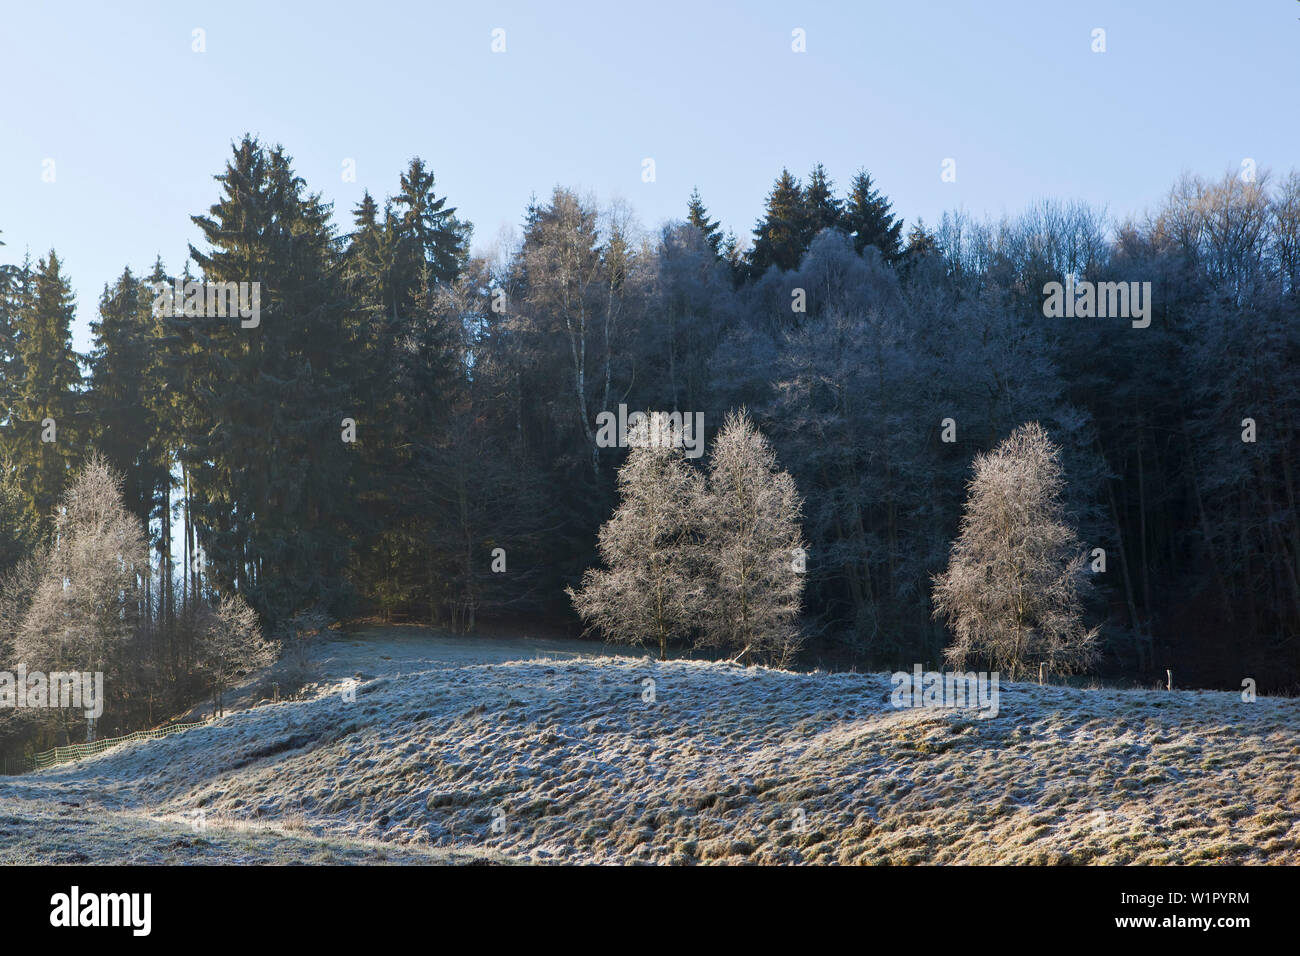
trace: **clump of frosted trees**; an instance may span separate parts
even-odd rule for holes
[[[799,613],[803,588],[804,548],[800,525],[802,502],[791,476],[778,468],[775,453],[744,410],[729,414],[714,443],[706,473],[689,464],[669,418],[656,413],[631,433],[629,456],[618,474],[619,506],[599,531],[598,548],[605,567],[586,571],[580,589],[567,589],[579,614],[611,642],[656,645],[662,658],[674,642],[716,648],[742,662],[790,663],[800,646]]]
[[[29,673],[102,673],[105,705],[101,720],[115,733],[151,723],[154,713],[142,704],[147,697],[176,708],[186,705],[186,692],[161,694],[161,674],[195,692],[209,693],[219,710],[222,694],[245,672],[273,663],[277,649],[264,639],[257,618],[240,595],[225,596],[215,607],[200,606],[184,628],[185,661],[168,662],[159,651],[164,644],[148,623],[147,604],[150,569],[144,528],[123,502],[122,479],[100,455],[92,455],[70,482],[56,507],[50,536],[14,565],[0,582],[0,668],[12,671],[21,663]],[[87,741],[96,739],[97,721],[75,708],[7,710],[0,736],[11,743],[71,742],[83,722]]]
[[[1087,665],[1096,655],[1099,631],[1083,624],[1083,600],[1091,586],[1081,545],[1062,504],[1065,481],[1060,449],[1036,421],[1020,426],[991,453],[977,455],[959,535],[952,546],[947,569],[933,579],[934,616],[946,618],[954,638],[944,653],[950,665],[962,669],[970,659],[985,662],[993,669],[1008,671],[1012,679],[1033,663],[1044,663],[1056,671],[1069,672]]]
[[[743,409],[729,415],[713,446],[706,472],[695,468],[685,458],[669,419],[655,414],[631,433],[629,456],[617,475],[620,504],[599,531],[598,548],[605,567],[587,570],[580,589],[568,591],[580,616],[612,642],[656,645],[662,658],[673,643],[716,648],[741,660],[788,664],[800,648],[799,614],[803,588],[804,547],[800,525],[802,501],[789,474],[779,469],[774,451]],[[952,543],[947,569],[933,578],[934,617],[946,619],[953,636],[944,656],[953,668],[977,661],[1016,677],[1038,662],[1064,674],[1084,668],[1096,659],[1100,629],[1085,627],[1082,607],[1091,587],[1082,546],[1064,506],[1065,479],[1061,451],[1037,421],[1022,425],[992,451],[976,457],[958,538]]]

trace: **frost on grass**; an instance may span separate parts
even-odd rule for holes
[[[54,831],[67,862],[316,860],[803,863],[1300,863],[1300,718],[1295,700],[1265,698],[1248,704],[1232,693],[1086,690],[1003,683],[999,716],[981,720],[975,711],[893,710],[888,674],[809,674],[690,661],[659,662],[627,656],[482,661],[434,642],[405,641],[364,650],[389,663],[356,685],[354,703],[339,693],[348,659],[342,659],[312,698],[234,712],[208,727],[115,749],[94,759],[0,782],[0,860],[40,860]],[[171,853],[140,853],[141,839],[158,849],[182,841]],[[188,824],[199,810],[207,826],[200,835]]]

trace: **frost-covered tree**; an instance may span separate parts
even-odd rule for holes
[[[977,455],[958,539],[953,543],[947,570],[934,578],[934,616],[946,618],[955,638],[944,653],[951,666],[962,668],[969,658],[986,659],[993,668],[1008,670],[1012,679],[1032,663],[1045,662],[1054,669],[1069,671],[1085,666],[1094,656],[1099,630],[1084,627],[1082,599],[1089,586],[1082,547],[1061,503],[1065,484],[1060,451],[1037,421],[1020,426],[991,453]]]
[[[15,649],[19,644],[34,596],[41,584],[48,557],[48,548],[42,543],[29,555],[17,561],[0,575],[0,660],[7,664],[17,659]]]
[[[595,412],[608,407],[608,389],[599,388],[606,378],[602,365],[611,359],[609,335],[612,329],[602,310],[602,252],[598,209],[569,190],[556,188],[550,204],[540,208],[525,235],[518,263],[518,281],[524,290],[517,320],[521,333],[538,346],[544,357],[548,391],[555,389],[554,401],[570,408],[569,427],[580,428],[593,475],[599,474],[599,453],[592,424]]]
[[[606,569],[588,569],[579,590],[566,589],[579,614],[611,642],[635,644],[656,643],[663,659],[670,642],[688,636],[696,624],[705,583],[699,573],[699,551],[694,532],[700,521],[700,509],[704,502],[701,474],[686,462],[678,433],[667,417],[655,412],[647,423],[636,428],[628,439],[632,450],[618,474],[619,507],[599,531],[598,548]]]
[[[136,632],[142,613],[143,585],[149,573],[147,542],[140,521],[126,508],[122,495],[122,478],[97,454],[84,465],[63,496],[55,516],[53,542],[43,556],[31,594],[30,603],[14,638],[14,656],[33,670],[109,672],[108,677],[122,679],[124,651]],[[94,739],[94,721],[88,720],[87,739]]]
[[[279,644],[265,639],[256,614],[239,594],[224,596],[216,608],[201,609],[195,649],[202,675],[208,680],[211,692],[214,716],[220,716],[224,707],[224,694],[240,676],[273,663],[278,656]]]
[[[638,373],[645,401],[660,407],[697,410],[705,408],[710,398],[709,362],[727,328],[734,323],[734,299],[729,268],[711,248],[708,237],[695,227],[681,223],[665,226],[655,252],[654,295],[648,306],[655,321],[642,322],[637,347],[639,355]]]
[[[705,627],[701,643],[719,645],[743,662],[757,658],[776,665],[788,664],[800,647],[801,639],[797,625],[804,583],[804,545],[800,524],[802,502],[792,477],[778,468],[775,452],[744,409],[729,413],[711,451],[707,502],[701,527],[708,565],[704,611]]]

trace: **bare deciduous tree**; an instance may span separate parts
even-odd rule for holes
[[[703,584],[697,572],[699,557],[693,531],[699,524],[703,492],[702,476],[685,461],[678,436],[657,412],[648,424],[634,430],[629,439],[632,451],[617,475],[621,504],[600,530],[598,548],[607,569],[588,569],[579,590],[566,589],[579,614],[614,643],[657,643],[663,659],[670,641],[687,636],[696,625]]]
[[[16,653],[33,598],[40,585],[47,559],[47,546],[41,545],[29,556],[20,560],[0,576],[0,663],[8,668],[16,659]],[[44,723],[40,711],[24,708],[2,708],[0,712],[0,741],[7,743],[10,739],[23,737],[32,726]]]
[[[0,660],[8,662],[15,658],[16,649],[35,594],[40,586],[48,559],[47,548],[42,544],[30,555],[18,561],[0,577]]]
[[[707,502],[702,529],[709,566],[703,613],[706,625],[701,642],[723,647],[744,662],[756,658],[778,665],[789,664],[802,642],[796,623],[803,593],[803,543],[800,522],[802,502],[791,475],[778,469],[775,453],[744,410],[729,413],[712,449]]]
[[[143,586],[149,574],[148,548],[141,522],[123,506],[121,479],[100,455],[91,457],[69,486],[56,513],[53,544],[41,554],[29,605],[14,639],[14,655],[30,667],[47,671],[104,671],[122,663],[122,653],[135,634],[142,614]],[[87,740],[94,740],[94,719],[87,719]],[[124,678],[122,666],[111,677]]]
[[[224,694],[239,676],[274,663],[280,647],[274,642],[264,639],[257,615],[239,594],[223,597],[217,609],[205,608],[200,611],[200,625],[197,630],[197,656],[203,673],[210,683],[214,716],[221,716],[224,705]]]
[[[959,536],[952,546],[947,570],[933,579],[934,617],[945,617],[955,638],[944,653],[951,666],[961,668],[969,658],[985,658],[995,668],[1008,670],[1012,679],[1027,666],[1041,661],[1066,672],[1086,665],[1094,657],[1099,629],[1085,629],[1082,618],[1082,596],[1090,586],[1081,545],[1061,503],[1065,483],[1060,450],[1036,421],[1018,427],[993,453],[977,455]]]
[[[746,662],[756,659],[779,665],[790,662],[802,642],[796,625],[803,589],[803,544],[799,522],[802,504],[790,474],[777,469],[775,453],[744,411],[730,413],[715,443],[708,482],[687,463],[667,419],[657,413],[629,439],[634,448],[619,473],[620,507],[600,531],[599,548],[608,570],[589,569],[579,591],[568,591],[580,615],[616,642],[658,641],[662,658],[671,640],[695,633],[697,645],[720,647]]]

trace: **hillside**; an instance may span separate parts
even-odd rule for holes
[[[970,712],[896,711],[889,704],[890,676],[788,672],[693,661],[656,662],[636,656],[590,656],[593,645],[527,640],[485,643],[392,629],[321,645],[322,680],[306,700],[258,705],[168,739],[124,745],[99,757],[0,782],[0,862],[637,862],[660,863],[1300,863],[1300,708],[1293,699],[1242,700],[1232,693],[1082,690],[1003,683],[998,716],[982,720]],[[359,672],[354,702],[345,701],[342,682]]]

